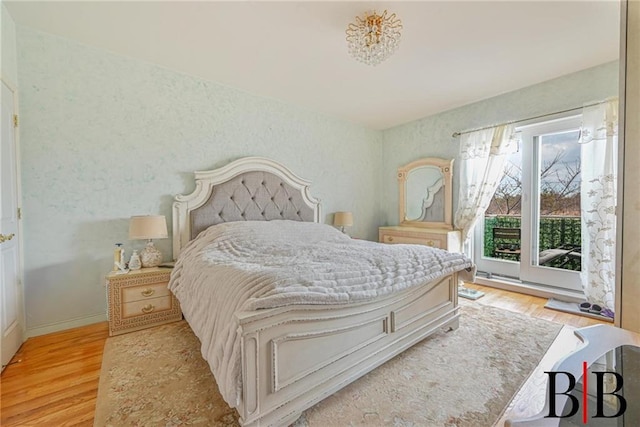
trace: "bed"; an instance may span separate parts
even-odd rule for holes
[[[389,267],[376,258],[377,254],[404,250],[403,261],[428,249],[414,245],[386,245],[352,239],[329,226],[321,224],[320,202],[310,195],[310,183],[298,177],[283,165],[265,158],[247,156],[213,171],[195,172],[195,190],[190,194],[177,196],[173,206],[173,247],[176,263],[169,286],[180,301],[185,318],[202,344],[202,353],[209,364],[225,401],[238,410],[241,424],[246,426],[289,425],[305,410],[441,328],[457,329],[459,313],[457,298],[458,275],[473,275],[473,265],[463,255],[427,248],[444,263],[436,273],[433,267],[409,267],[395,260]],[[301,265],[300,278],[291,276],[286,268],[277,270],[270,264]],[[348,250],[370,256],[363,261],[349,261]],[[313,245],[315,252],[305,259],[304,241]],[[330,290],[318,286],[318,280],[332,283]],[[257,245],[257,240],[268,243],[269,250]],[[272,276],[276,279],[273,285],[262,280]],[[372,279],[372,274],[384,276],[383,280]],[[244,257],[237,262],[238,252]],[[253,280],[260,286],[248,285]],[[358,263],[366,266],[361,272]]]

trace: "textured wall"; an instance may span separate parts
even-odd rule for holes
[[[14,89],[17,85],[17,71],[16,48],[16,30],[14,22],[3,2],[0,6],[0,25],[1,29],[0,34],[1,41],[0,50],[0,74],[5,81]]]
[[[18,26],[18,74],[22,92],[20,97],[24,220],[27,329],[40,328],[36,332],[67,327],[74,322],[81,324],[105,314],[104,276],[111,267],[113,243],[123,241],[128,255],[133,247],[142,248],[143,242],[128,242],[128,218],[135,214],[165,214],[171,227],[171,206],[173,195],[193,191],[192,171],[211,169],[247,155],[265,156],[285,164],[300,176],[313,182],[312,195],[321,199],[326,222],[335,210],[352,210],[356,219],[352,234],[375,240],[379,218],[379,170],[381,166],[381,133],[275,101],[250,95],[241,91],[174,72],[143,62],[122,57]],[[168,260],[171,253],[171,239],[156,242]]]
[[[351,234],[375,240],[378,224],[397,224],[397,167],[423,156],[457,157],[458,144],[451,136],[452,132],[563,109],[617,94],[618,63],[608,64],[426,118],[382,132],[367,130],[352,124],[171,71],[143,62],[126,58],[18,26],[17,33],[20,97],[25,256],[25,288],[28,329],[39,333],[94,321],[105,315],[104,275],[110,268],[113,243],[124,242],[128,254],[143,243],[127,241],[128,217],[135,214],[165,214],[170,227],[172,195],[193,190],[191,171],[219,167],[241,156],[254,155],[270,157],[290,167],[295,173],[314,182],[312,194],[322,200],[326,223],[335,210],[353,210],[356,222]],[[156,242],[168,259],[172,245],[169,239]],[[454,199],[457,192],[457,179],[454,180]]]
[[[382,225],[394,225],[398,223],[398,192],[396,176],[396,170],[400,166],[422,157],[437,157],[458,159],[459,139],[451,137],[454,132],[521,119],[580,106],[586,102],[601,100],[618,94],[618,62],[616,61],[495,97],[438,114],[384,131],[382,182]],[[454,213],[457,203],[458,176],[454,162]]]

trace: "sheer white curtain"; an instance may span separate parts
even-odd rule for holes
[[[582,267],[581,278],[587,301],[595,303],[614,311],[616,232],[616,223],[615,212],[617,188],[618,107],[618,100],[612,100],[601,104],[584,108],[582,114],[583,121],[580,138],[581,148],[581,222],[582,244]]]
[[[460,179],[458,203],[454,221],[456,228],[461,230],[463,243],[468,239],[475,224],[484,214],[504,174],[504,167],[507,156],[517,151],[518,145],[513,125],[501,125],[496,127],[463,134],[460,143],[460,164],[458,168],[460,172]]]

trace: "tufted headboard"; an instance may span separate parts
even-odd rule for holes
[[[196,188],[190,195],[176,195],[173,207],[173,258],[176,259],[185,245],[202,231],[212,225],[225,222],[255,220],[279,220],[283,219],[310,222],[320,222],[320,202],[309,195],[309,182],[300,178],[283,165],[268,159],[259,157],[246,157],[235,161],[221,168],[210,171],[195,171]]]

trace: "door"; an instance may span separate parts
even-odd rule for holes
[[[517,279],[529,283],[546,285],[581,292],[580,272],[582,256],[580,245],[580,147],[578,143],[580,124],[580,115],[519,127],[520,139],[520,150],[507,159],[504,176],[481,223],[476,227],[475,238],[476,246],[474,251],[478,270],[494,275]]]
[[[529,147],[526,151],[530,160],[523,163],[523,188],[525,189],[522,206],[522,258],[520,264],[520,278],[525,281],[544,284],[576,291],[583,291],[580,276],[582,255],[581,248],[580,190],[581,163],[579,139],[580,135],[581,117],[572,117],[530,126],[522,129],[522,142]]]
[[[2,81],[1,104],[1,115],[0,186],[1,192],[0,219],[0,341],[2,370],[6,366],[19,348],[23,341],[23,309],[19,278],[20,258],[18,216],[17,150],[15,134],[14,92]]]

